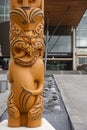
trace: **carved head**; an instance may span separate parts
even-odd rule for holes
[[[10,0],[10,5],[11,9],[23,7],[36,7],[40,8],[41,6],[41,1],[43,0]]]

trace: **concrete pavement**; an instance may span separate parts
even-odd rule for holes
[[[66,109],[69,115],[69,116],[74,128],[74,130],[87,130],[87,75],[54,75],[56,82],[61,93]]]
[[[4,90],[6,91],[2,93],[0,93],[0,118],[5,111],[6,111],[7,107],[7,100],[9,93],[9,88],[10,90],[9,85],[9,83],[7,81],[8,89]],[[7,80],[7,71],[0,71],[0,80],[1,82],[4,81],[6,82]],[[4,87],[6,87],[5,85]],[[1,84],[0,83],[0,85],[1,85]]]
[[[0,118],[6,110],[7,108],[7,101],[9,93],[9,89],[7,90],[3,93],[0,93]]]

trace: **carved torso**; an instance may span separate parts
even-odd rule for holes
[[[38,72],[41,72],[42,69],[44,69],[43,63],[41,59],[39,59],[33,66],[29,68],[29,67],[24,68],[19,66],[15,64],[13,60],[11,62],[9,68],[10,72],[9,70],[9,76],[10,74],[9,80],[12,85],[12,88],[11,88],[14,93],[14,101],[16,106],[20,109],[21,109],[20,106],[21,100],[20,102],[21,98],[20,100],[21,97],[21,94],[24,95],[26,94],[24,94],[27,90],[27,94],[26,95],[27,95],[31,94],[31,90],[33,93],[33,90],[36,90],[37,92],[38,86],[38,85],[41,81],[42,83],[41,74]],[[28,104],[27,110],[28,112],[29,108],[31,108],[34,103],[36,99],[36,97],[32,92],[32,96],[27,99],[29,103]],[[24,100],[23,98],[22,100]],[[32,103],[31,101],[32,99]],[[19,100],[16,100],[17,99]]]

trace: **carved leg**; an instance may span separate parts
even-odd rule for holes
[[[8,116],[8,127],[17,127],[21,126],[20,121],[20,117],[16,118],[14,118],[9,115]]]
[[[43,105],[43,99],[41,95],[39,95],[39,97],[38,95],[35,103],[34,106],[30,109],[28,113],[28,117],[27,126],[30,127],[37,127],[41,126],[41,120],[42,122],[41,118],[42,119]]]
[[[15,106],[13,98],[14,98],[14,94],[12,90],[8,98],[8,126],[11,127],[16,127],[20,126],[20,113],[17,107]]]

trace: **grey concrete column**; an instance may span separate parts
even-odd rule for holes
[[[74,71],[77,70],[76,67],[76,60],[75,51],[76,39],[76,30],[77,29],[73,28],[72,40],[73,44],[73,69]]]

